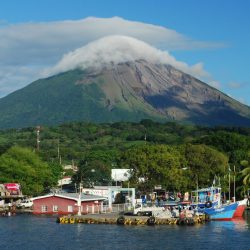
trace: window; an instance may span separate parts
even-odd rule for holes
[[[68,212],[73,212],[73,206],[68,206]]]
[[[47,212],[48,211],[48,207],[46,205],[42,205],[41,208],[41,212]]]
[[[53,212],[58,212],[58,206],[57,205],[53,205]]]

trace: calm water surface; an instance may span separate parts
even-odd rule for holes
[[[226,222],[211,222],[204,225],[188,226],[176,226],[172,225],[158,226],[128,226],[106,225],[67,224],[56,224],[56,217],[50,217],[27,215],[19,215],[11,217],[0,217],[0,250],[13,249],[27,250],[32,249],[97,249],[179,249],[240,249],[250,249],[250,212],[249,210],[245,220],[241,220]]]

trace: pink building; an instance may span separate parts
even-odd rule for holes
[[[79,203],[79,194],[75,193],[62,193],[58,194],[50,194],[43,196],[33,198],[33,213],[36,214],[77,214],[79,210],[78,201]],[[98,196],[91,195],[81,194],[81,214],[94,213],[102,212],[103,202],[106,198]]]

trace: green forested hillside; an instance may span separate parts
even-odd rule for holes
[[[39,152],[37,152],[36,129],[32,127],[18,130],[13,129],[0,132],[0,154],[4,155],[14,146],[29,148],[37,153],[40,158],[49,165],[60,162],[64,165],[73,163],[79,166],[79,174],[86,175],[89,169],[95,169],[95,183],[107,183],[111,181],[109,177],[111,168],[130,168],[134,170],[130,185],[147,190],[152,189],[154,185],[161,184],[166,188],[176,190],[189,190],[196,187],[196,179],[201,187],[211,185],[215,176],[220,178],[222,186],[227,192],[228,171],[230,167],[232,172],[235,165],[238,193],[242,195],[249,184],[249,177],[243,186],[243,177],[242,170],[250,168],[250,128],[228,128],[218,127],[212,128],[187,125],[182,125],[175,123],[159,123],[148,120],[144,120],[139,123],[122,122],[110,124],[74,123],[53,127],[41,127],[40,134]],[[144,184],[138,182],[139,177],[143,177],[147,180]],[[75,181],[79,180],[76,174]],[[0,173],[2,177],[4,173]]]
[[[101,87],[103,83],[99,79],[97,83],[93,80],[88,84],[81,84],[81,79],[85,76],[85,72],[81,70],[75,70],[59,74],[55,76],[44,79],[37,80],[24,88],[14,92],[7,96],[0,99],[0,128],[20,128],[38,125],[39,124],[54,125],[77,121],[111,122],[123,120],[126,121],[138,121],[143,118],[147,118],[151,117],[157,118],[157,116],[138,107],[130,109],[121,105],[117,105],[115,109],[108,106],[108,101]]]

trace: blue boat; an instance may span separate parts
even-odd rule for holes
[[[192,202],[191,206],[195,207],[198,211],[199,213],[203,213],[209,215],[211,220],[229,220],[233,219],[234,214],[237,208],[238,204],[237,202],[226,204],[222,204],[221,195],[221,188],[219,187],[211,187],[207,188],[199,189],[193,191],[191,196]]]
[[[204,209],[204,213],[208,215],[209,215],[210,219],[213,220],[229,220],[233,219],[233,217],[238,205],[235,201],[234,203],[222,205],[222,206],[215,208],[217,207],[213,207]]]

